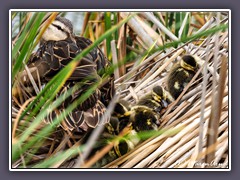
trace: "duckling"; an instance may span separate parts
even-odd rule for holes
[[[124,140],[124,138],[120,140],[122,141],[117,141],[112,149],[93,165],[93,168],[98,168],[102,167],[111,162],[124,155],[132,150],[136,145],[132,142],[129,140],[125,138]],[[98,151],[94,151],[95,153]],[[104,144],[107,145],[107,144],[108,143]],[[105,146],[100,146],[103,147]]]
[[[92,42],[88,39],[76,36],[73,32],[73,25],[68,19],[58,16],[49,26],[43,34],[41,39],[40,46],[36,52],[32,54],[27,64],[28,68],[36,68],[38,71],[31,74],[35,77],[39,74],[42,83],[47,83],[74,58],[84,49],[88,47]],[[64,111],[67,107],[70,104],[87,91],[91,85],[92,85],[96,82],[102,81],[102,74],[98,72],[105,72],[105,69],[111,64],[100,49],[101,48],[96,47],[92,51],[79,61],[79,63],[60,91],[57,96],[66,92],[70,88],[84,81],[84,85],[80,88],[74,91],[72,95],[68,98],[65,101],[60,107],[52,112],[50,112],[47,118],[47,122],[51,122],[59,113]],[[61,125],[64,129],[68,129],[72,131],[80,131],[84,132],[91,128],[95,128],[98,124],[110,122],[108,118],[103,122],[99,122],[100,118],[105,111],[109,101],[111,100],[114,90],[113,75],[111,75],[104,85],[91,94],[90,97],[68,114],[64,121]],[[27,79],[25,76],[25,81],[29,81]]]
[[[149,93],[141,98],[136,105],[134,105],[131,109],[130,121],[132,122],[133,130],[134,128],[137,132],[141,131],[152,130],[157,130],[159,125],[160,125],[159,118],[160,120],[160,113],[162,109],[167,107],[168,103],[172,102],[172,98],[168,96],[165,89],[163,87],[159,86],[155,86],[150,93]]]
[[[110,150],[108,154],[109,158],[114,160],[126,154],[132,150],[133,150],[140,141],[140,137],[139,139],[137,135],[135,130],[130,130],[132,131],[129,131],[128,135],[130,135],[133,137],[124,138],[126,137],[121,138],[121,140],[117,141],[114,145],[114,147]]]
[[[144,131],[153,130],[157,130],[159,123],[158,119],[159,121],[160,116],[150,108],[146,106],[139,106],[137,105],[132,108],[132,113],[130,117],[130,118],[132,122],[133,130],[134,128],[137,132]]]
[[[119,125],[117,130],[118,130],[119,134],[130,122],[130,116],[131,112],[130,109],[130,105],[125,101],[121,99],[122,100],[119,100],[116,104],[113,112],[111,118],[117,119],[119,121]]]
[[[95,163],[93,167],[101,167],[122,156],[127,153],[134,148],[139,141],[139,138],[134,136],[130,138],[128,138],[124,136],[120,138],[116,137],[120,134],[119,129],[120,122],[118,118],[114,117],[116,118],[111,118],[109,122],[105,124],[105,127],[103,132],[100,137],[98,142],[95,147],[91,153],[89,157],[90,157],[106,146],[110,143],[114,142],[113,148],[106,154],[99,161]],[[136,131],[129,129],[129,131],[126,135],[132,135],[136,134]]]
[[[180,61],[173,65],[173,66],[170,70],[167,80],[167,89],[174,99],[177,99],[187,85],[188,84],[199,69],[199,65],[195,56],[189,55],[184,55],[181,59]]]

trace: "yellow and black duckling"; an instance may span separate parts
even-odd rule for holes
[[[199,69],[199,65],[197,61],[198,60],[197,57],[190,55],[184,55],[181,59],[180,61],[175,64],[174,64],[169,73],[167,80],[167,89],[169,92],[173,97],[173,98],[177,99],[187,85],[191,80],[195,74],[196,74]]]
[[[105,125],[105,128],[99,139],[99,140],[92,152],[90,156],[97,152],[99,150],[106,146],[110,143],[114,142],[113,148],[100,160],[92,167],[101,167],[105,165],[122,156],[127,153],[135,147],[139,141],[138,137],[133,136],[133,138],[129,138],[124,136],[118,137],[119,136],[121,132],[119,132],[120,123],[121,123],[118,118],[111,118],[110,122]],[[135,131],[130,128],[126,135],[135,135],[137,131]]]
[[[135,146],[139,143],[140,139],[136,137],[134,138],[124,138],[124,137],[120,140],[116,141],[113,147],[105,156],[102,160],[101,162],[102,164],[100,165],[106,165],[106,164],[111,162],[116,159],[126,154],[135,148]],[[135,135],[136,132],[135,131],[131,131],[130,133],[131,135]],[[105,164],[102,163],[104,162]]]
[[[38,72],[42,83],[46,83],[49,81],[63,68],[84,49],[88,47],[92,42],[85,38],[79,37],[74,35],[72,22],[63,17],[57,17],[49,26],[44,33],[41,40],[40,46],[36,52],[32,54],[27,64],[29,68],[33,67],[37,69],[37,73],[35,72],[32,73],[33,77],[37,76]],[[102,81],[102,77],[105,72],[105,70],[111,64],[106,58],[101,50],[98,47],[93,49],[90,53],[80,60],[79,63],[60,91],[58,95],[63,94],[70,88],[79,83],[84,84],[78,89],[73,92],[71,96],[66,99],[62,105],[48,115],[47,121],[50,122],[60,113],[66,109],[68,105],[75,101],[79,97],[87,91],[91,85],[92,85],[96,82]],[[103,124],[109,121],[107,118],[104,122],[99,122],[102,115],[105,111],[105,108],[110,100],[114,92],[113,76],[111,75],[110,77],[103,86],[95,91],[90,97],[77,107],[70,113],[67,116],[61,125],[65,130],[84,132],[90,128],[94,128],[99,124]]]
[[[111,119],[117,119],[114,121],[118,121],[118,125],[117,130],[119,133],[129,124],[130,120],[131,111],[129,110],[131,109],[129,104],[127,104],[129,103],[123,100],[119,100],[116,104],[114,110],[112,114]]]
[[[124,128],[125,128],[129,125],[131,125],[130,122],[130,115],[131,113],[130,108],[127,102],[123,100],[119,100],[116,104],[114,110],[114,111],[111,117],[110,122],[105,125],[105,131],[103,131],[108,133],[106,134],[110,134],[116,137],[122,133],[122,135],[133,134],[134,134],[132,127],[125,129],[125,132],[122,132]],[[116,158],[121,156],[125,154],[131,150],[132,149],[133,149],[136,144],[137,143],[135,139],[133,139],[121,138],[121,140],[116,142],[113,149],[111,150],[109,155],[113,158],[114,157]]]
[[[133,129],[137,131],[137,132],[141,131],[152,130],[157,130],[160,123],[159,121],[160,117],[160,114],[162,109],[167,107],[167,106],[172,100],[168,95],[164,88],[160,86],[155,86],[150,93],[149,93],[141,98],[136,105],[132,106],[131,109],[130,122],[132,123]]]
[[[105,125],[105,128],[102,134],[101,133],[100,141],[104,141],[103,145],[99,147],[103,147],[105,146],[113,140],[114,144],[113,148],[100,160],[94,165],[97,167],[101,167],[105,165],[127,153],[134,148],[137,143],[138,143],[138,139],[136,138],[128,139],[123,136],[119,139],[120,138],[116,136],[118,136],[122,133],[123,129],[129,125],[130,123],[130,108],[127,102],[123,100],[119,100],[116,104],[114,110],[110,119],[110,122]],[[124,133],[126,135],[135,133],[135,131],[132,131],[132,127],[131,127],[126,131]],[[114,138],[118,138],[116,139],[114,140]]]

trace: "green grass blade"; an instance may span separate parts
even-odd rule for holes
[[[83,148],[81,145],[80,147],[76,147],[72,148],[69,149],[59,153],[58,155],[50,157],[49,159],[44,160],[44,161],[33,166],[32,168],[49,168],[56,164],[57,163],[64,159],[64,160],[79,153],[80,151],[81,153]]]
[[[179,36],[179,32],[181,25],[181,21],[182,23],[181,18],[181,12],[176,12],[175,15],[175,36],[178,37]]]
[[[112,25],[111,18],[112,13],[110,12],[106,12],[104,13],[105,27],[105,31],[109,30],[109,28],[110,30]],[[107,37],[106,40],[107,56],[109,60],[111,56],[111,42],[113,38],[112,39],[112,35],[111,35]]]
[[[226,31],[224,30],[228,29],[228,24],[224,24],[224,25],[217,26],[202,32],[200,32],[191,36],[186,37],[179,39],[181,40],[170,42],[171,43],[167,43],[162,46],[160,46],[151,52],[150,55],[151,55],[156,52],[159,51],[172,47],[174,47],[182,43],[189,42],[187,41],[192,41],[198,39],[202,37],[205,37],[220,31]]]
[[[26,27],[24,31],[21,36],[22,36],[16,44],[16,45],[13,50],[12,57],[14,60],[18,51],[20,51],[20,54],[16,59],[16,63],[13,68],[12,73],[12,80],[14,79],[17,73],[21,69],[24,60],[29,58],[32,51],[34,47],[32,46],[35,38],[37,34],[39,27],[45,14],[46,13],[36,13]],[[22,49],[20,50],[20,49],[22,45]],[[30,29],[29,27],[30,25]],[[30,31],[27,31],[28,30]]]

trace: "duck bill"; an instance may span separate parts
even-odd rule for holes
[[[168,105],[168,102],[166,100],[162,100],[162,104],[165,109]]]

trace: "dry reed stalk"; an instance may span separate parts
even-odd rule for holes
[[[115,40],[112,40],[111,42],[111,46],[112,58],[113,64],[118,64],[117,55],[116,47]],[[117,79],[120,77],[120,73],[118,68],[117,67],[114,71],[114,78]]]
[[[168,62],[164,64],[148,78],[141,84],[133,89],[135,90],[133,91],[137,92],[144,87],[153,79],[157,77],[165,68],[167,66],[180,55],[183,51],[183,49],[178,50],[171,58],[170,58]],[[132,95],[129,95],[125,97],[124,100],[128,100],[131,96]]]
[[[147,157],[142,161],[133,167],[138,168],[143,168],[148,165],[149,162],[151,162],[163,153],[167,151],[166,150],[170,147],[171,147],[176,143],[184,136],[188,133],[188,129],[192,129],[196,128],[198,122],[196,121],[185,128],[176,135],[170,139],[165,141],[159,148],[150,155]]]
[[[150,146],[148,146],[148,148],[144,151],[143,151],[139,154],[135,154],[138,156],[134,156],[123,164],[123,165],[120,166],[120,168],[128,168],[132,167],[136,164],[141,161],[150,154],[158,147],[160,146],[158,144],[154,144]]]
[[[156,12],[158,15],[160,19],[164,26],[165,26],[165,22],[162,12]]]
[[[134,77],[134,73],[137,74],[136,71],[142,67],[144,66],[155,58],[159,56],[162,53],[160,52],[155,52],[154,54],[150,56],[146,59],[140,64],[138,66],[134,67],[128,72],[124,75],[119,78],[120,79],[115,80],[115,83],[121,82],[124,78],[125,79],[124,83],[125,82],[129,80],[129,77]],[[162,60],[163,59],[164,59],[173,54],[184,47],[185,46],[190,42],[188,42],[183,45],[169,52],[161,58],[153,63],[156,63]]]
[[[127,165],[131,165],[135,163],[134,161],[138,161],[136,160],[137,158],[136,157],[134,161],[130,162],[130,164]],[[209,113],[208,114],[210,115],[210,110],[208,111]],[[188,131],[193,132],[191,130]],[[195,134],[196,137],[197,133]],[[127,166],[127,167],[130,167],[130,166]],[[160,161],[162,161],[161,159]],[[125,168],[125,166],[123,166]],[[196,140],[197,140],[197,137]],[[131,163],[133,163],[131,164]],[[187,150],[186,150],[187,151]],[[169,152],[169,151],[168,151]]]
[[[123,60],[126,56],[126,47],[127,49],[126,44],[127,44],[126,41],[127,26],[125,24],[121,26],[119,32],[118,42],[117,47],[119,50],[118,57],[119,61]],[[127,65],[123,64],[118,68],[120,73],[120,77],[126,73],[126,66]],[[119,14],[119,20],[120,22],[122,18],[121,18]]]
[[[204,126],[204,119],[205,99],[206,95],[207,81],[208,77],[207,72],[207,63],[204,63],[203,72],[203,80],[202,87],[203,85],[202,89],[203,88],[201,96],[202,101],[201,104],[201,115],[199,128],[199,132],[198,145],[197,143],[198,147],[198,153],[199,155],[201,151],[202,153],[203,145],[203,138],[204,134],[203,136]],[[207,52],[210,52],[208,48],[210,46],[207,46]],[[203,162],[203,159],[200,159],[200,162]]]
[[[203,154],[198,152],[198,147],[199,143],[197,143],[195,149],[195,150],[190,159],[189,162],[197,162],[197,161],[200,157],[201,154]],[[219,127],[219,132],[223,131],[224,130],[228,127],[228,122],[225,122],[224,124]],[[207,131],[207,128],[204,128],[204,136],[205,138],[206,139],[207,133],[206,135]],[[193,163],[189,163],[188,166],[188,168],[193,168]],[[229,115],[225,114],[226,115],[222,116],[221,121],[222,121]],[[208,122],[207,121],[206,126],[208,126]],[[205,141],[204,144],[204,145],[206,144],[206,140]],[[200,152],[203,152],[203,148],[202,151]]]
[[[141,67],[146,64],[150,61],[151,61],[153,57],[155,57],[160,53],[158,52],[155,53],[144,61],[143,63],[138,66],[137,66],[133,68],[128,72],[124,75],[119,78],[120,79],[115,80],[115,83],[120,83],[118,82],[124,81],[121,83],[123,83],[127,82],[131,77],[132,79],[132,77],[137,70]]]
[[[161,68],[162,61],[158,61],[160,62],[155,63],[155,65],[153,64],[151,64],[155,66],[151,66],[153,67],[148,71],[150,72],[146,72],[148,73],[137,83],[139,84],[136,84],[136,87],[140,85],[141,84],[150,77],[151,77],[152,74],[159,69],[160,66]],[[162,58],[160,57],[161,55],[158,56],[156,58],[158,57],[159,58]]]
[[[184,152],[190,151],[189,147],[190,148],[192,148],[192,147],[194,144],[193,141],[196,143],[198,143],[197,140],[198,137],[197,137],[193,139],[187,143],[183,146],[178,149],[179,150],[175,152],[175,153],[171,155],[170,159],[166,159],[166,163],[165,164],[160,166],[160,168],[162,168],[171,167],[171,163],[178,160],[179,159],[180,159]],[[226,134],[218,138],[219,143],[223,142],[224,143],[223,139],[225,138],[225,139],[227,138]],[[192,159],[188,162],[196,162],[200,163],[200,162],[197,158],[190,158]],[[185,148],[186,145],[190,143],[191,141],[193,144],[191,144],[192,146],[190,146]],[[188,167],[194,168],[193,167],[193,163],[190,163]],[[205,128],[205,133],[204,133],[206,136],[207,128]],[[205,139],[205,145],[206,143],[206,137]],[[193,154],[192,152],[192,157],[193,157],[194,152]],[[221,145],[218,146],[221,147]],[[196,154],[195,157],[197,157]],[[219,151],[221,150],[220,148]],[[197,149],[196,147],[195,149]],[[196,150],[195,152],[197,152]],[[177,155],[174,155],[175,154]]]
[[[180,147],[186,143],[192,138],[196,135],[196,131],[198,130],[194,130],[194,131],[190,133],[190,134],[183,138],[181,140],[162,156],[159,159],[155,160],[155,162],[150,166],[149,167],[149,168],[153,168],[158,166],[164,163],[165,161],[166,163],[166,159]]]
[[[228,140],[226,140],[226,143],[225,141],[222,147],[219,151],[216,152],[216,156],[214,161],[215,163],[219,163],[219,162],[223,156],[225,152],[226,152],[229,147],[228,146]]]
[[[134,17],[130,19],[127,23],[134,31],[137,35],[143,42],[143,43],[148,46],[146,47],[151,47],[154,43],[152,39],[149,35],[142,27],[136,19],[135,17]],[[131,14],[126,12],[121,12],[120,15],[123,18],[125,18]]]
[[[83,35],[86,29],[87,25],[88,24],[91,13],[92,12],[86,12],[84,18],[82,27],[82,31],[80,35],[80,36],[84,36]]]
[[[193,145],[195,145],[195,147],[199,144],[198,140],[198,136],[197,136],[199,132],[199,128],[198,128],[194,130],[193,129],[194,134],[192,133],[191,132],[192,136],[193,139],[189,140],[191,139],[187,139],[190,141],[187,142],[183,142],[186,143],[181,146],[180,145],[178,151],[181,151],[178,153],[176,150],[171,156],[174,156],[174,154],[176,154],[175,157],[175,160],[177,160],[177,156],[176,158],[177,154],[179,157],[179,159],[182,154],[179,155],[180,152],[181,153],[183,153],[188,151],[189,149],[189,148],[193,148]],[[166,163],[170,166],[169,162],[170,164],[169,160],[165,160],[167,161]],[[205,128],[204,132],[205,131],[203,134],[206,134],[207,131],[205,130],[208,128]],[[205,127],[207,127],[208,122],[206,122],[205,125]],[[209,117],[209,116],[205,118],[206,119],[210,118]],[[189,146],[188,148],[187,148],[184,146]],[[172,159],[172,163],[174,159],[170,157]],[[180,142],[183,141],[182,139]],[[187,145],[189,143],[188,142],[191,144]],[[188,145],[192,145],[190,146]],[[192,154],[194,154],[193,152]]]
[[[184,110],[189,107],[190,103],[186,101],[184,102],[182,102],[173,112],[168,114],[165,119],[163,119],[160,127],[165,127],[167,124],[167,126],[173,123]]]
[[[212,105],[212,112],[210,120],[208,136],[208,141],[207,146],[210,146],[216,143],[218,126],[219,126],[219,121],[221,113],[223,96],[224,96],[224,90],[226,78],[227,74],[226,75],[227,69],[227,60],[225,56],[222,60],[222,63],[220,71],[220,80],[218,88],[217,95],[214,94],[214,97],[216,97],[216,101],[212,101],[214,102]],[[212,153],[207,155],[205,160],[208,164],[209,163],[213,160],[214,156],[214,150]]]
[[[198,13],[192,13],[192,14],[194,17],[201,25],[202,27],[205,23],[204,17],[203,19]]]
[[[155,32],[157,31],[155,31],[143,20],[138,16],[135,17],[138,22],[143,28],[150,36],[153,40],[153,41],[157,41],[157,45],[159,46],[162,46],[163,45],[162,38],[161,40],[160,35]]]
[[[166,162],[162,164],[159,168],[164,168],[171,167],[172,164],[177,163],[177,162],[179,159],[181,163],[181,161],[180,158],[193,147],[194,147],[198,139],[196,138],[193,139],[187,142],[179,149],[177,149],[177,150],[170,158],[165,161]]]
[[[148,19],[153,23],[167,35],[174,41],[178,41],[178,38],[168,29],[158,20],[157,19],[154,15],[149,12],[142,12],[141,14]]]
[[[178,33],[179,36],[177,37],[180,39],[182,35],[185,25],[186,26],[188,15],[189,17],[190,12],[187,12],[185,15],[184,19]]]
[[[61,159],[57,162],[52,165],[51,168],[59,168],[69,157],[67,156],[65,157],[62,158],[64,159]],[[60,143],[59,147],[61,150],[60,149],[57,153],[56,151],[56,154],[54,152],[54,155],[57,155],[59,153],[63,152],[63,149],[62,149],[64,145],[66,145],[66,144],[69,139],[69,137],[65,135],[64,140],[63,138],[64,142],[62,143],[61,141],[61,145]],[[76,142],[72,147],[69,148],[72,149],[70,148],[74,149],[80,146],[80,141]],[[79,149],[78,152],[79,156],[81,156],[81,153]]]
[[[51,143],[51,145],[47,154],[47,157],[50,157],[54,150],[54,147],[56,143],[55,139],[56,139],[55,137],[54,139]]]
[[[170,147],[169,144],[169,143],[173,145],[174,144],[177,142],[176,139],[180,138],[178,139],[180,139],[183,137],[178,138],[180,137],[179,136],[183,136],[180,134],[185,128],[186,130],[186,128],[190,122],[191,121],[187,121],[181,124],[179,124],[175,127],[171,129],[172,128],[168,129],[173,132],[176,130],[180,132],[178,132],[178,134],[177,134],[171,138],[170,139],[168,138],[170,140],[167,140],[160,146],[163,147],[161,146],[166,147]],[[150,141],[147,145],[148,145],[155,142],[159,141],[159,138],[164,138],[161,136],[159,136]],[[167,148],[163,148],[162,151],[160,150],[160,152],[165,151]],[[144,150],[148,147],[146,147],[142,150]],[[159,148],[162,149],[159,146],[158,151],[159,149]],[[185,133],[187,132],[183,132],[183,134]],[[179,131],[180,129],[182,131]],[[174,140],[174,137],[176,138]],[[178,136],[177,138],[176,136]]]

